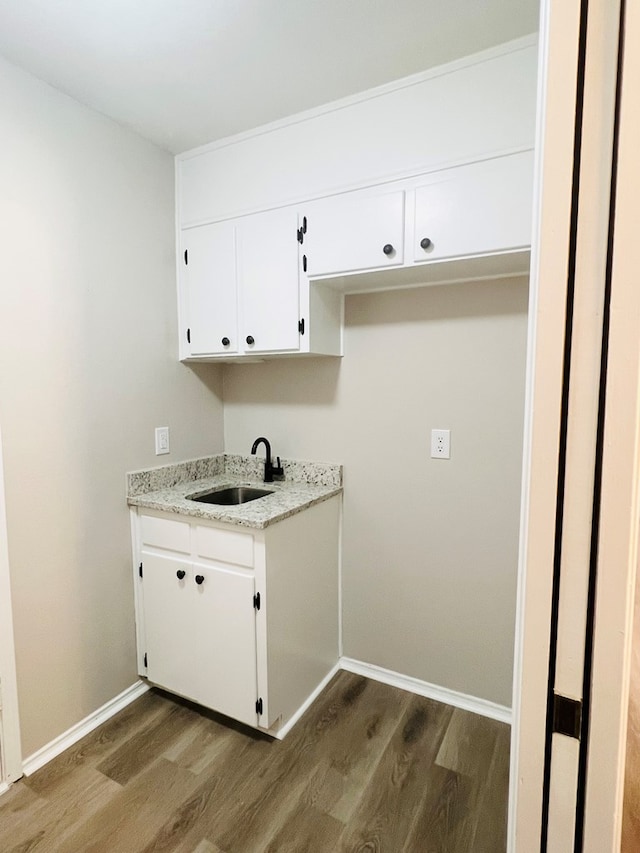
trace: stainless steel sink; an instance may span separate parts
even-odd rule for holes
[[[273,491],[247,486],[234,486],[211,491],[201,494],[187,495],[187,499],[193,501],[219,505],[234,505],[243,504],[271,494]]]

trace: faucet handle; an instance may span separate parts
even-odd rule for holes
[[[279,455],[276,458],[276,464],[272,466],[272,474],[278,477],[284,477],[284,472]]]

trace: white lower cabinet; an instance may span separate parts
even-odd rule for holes
[[[338,532],[340,497],[334,497],[259,531],[230,525],[147,510],[132,510],[133,518],[136,595],[136,617],[139,670],[151,683],[240,721],[278,736],[336,665],[338,658]]]
[[[254,604],[254,576],[229,568],[214,567],[142,552],[144,591],[143,599],[147,665],[146,675],[149,679],[197,702],[250,725],[257,725],[256,686],[257,675]]]

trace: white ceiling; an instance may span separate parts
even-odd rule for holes
[[[169,151],[178,152],[337,99],[537,30],[538,0],[0,0],[0,54],[80,101],[130,127]]]

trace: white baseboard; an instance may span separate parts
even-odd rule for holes
[[[23,763],[23,771],[25,775],[29,776],[117,713],[146,692],[150,688],[145,682],[139,681],[115,697],[27,758]]]
[[[512,723],[512,711],[508,707],[442,687],[371,664],[342,656],[337,664],[331,669],[292,717],[276,732],[270,732],[276,739],[283,739],[311,705],[335,675],[341,669],[465,710],[508,724]],[[111,700],[23,761],[23,773],[29,776],[142,695],[149,689],[147,683],[139,681]],[[9,788],[10,784],[0,783],[0,796]]]
[[[341,657],[339,664],[340,668],[392,686],[407,691],[489,718],[512,725],[512,712],[510,708],[479,698],[445,688],[371,664],[345,657]]]
[[[293,727],[324,689],[340,669],[340,665],[338,662],[329,672],[305,701],[303,704],[281,728],[275,732],[267,732],[278,740],[282,740],[285,736]]]

